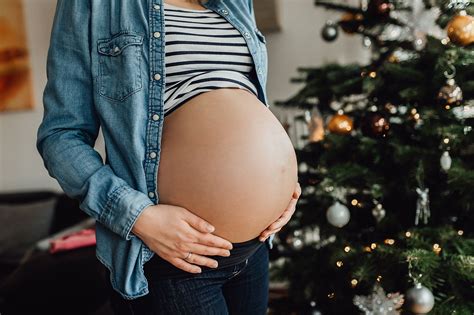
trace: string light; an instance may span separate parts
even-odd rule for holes
[[[352,289],[353,288],[356,286],[357,286],[358,282],[358,280],[356,279],[352,279],[351,282]]]
[[[344,250],[346,253],[350,252],[351,248],[349,246],[345,246],[344,249]]]
[[[367,252],[371,252],[372,250],[369,246],[365,246],[367,247],[364,247],[364,251]]]
[[[339,268],[343,266],[343,262],[341,261],[337,261],[336,264],[338,268],[339,266]]]
[[[408,230],[405,234],[406,237],[409,238],[412,236],[411,232],[409,231]]]
[[[371,78],[375,78],[377,74],[375,73],[377,72],[373,71],[369,73],[369,75]]]
[[[372,243],[370,246],[373,251],[377,246],[377,244],[376,243]]]
[[[382,276],[380,275],[378,275],[376,279],[377,282],[380,282],[382,280]]]
[[[433,250],[438,256],[441,251],[441,248],[439,244],[435,243],[433,246]]]
[[[333,292],[332,292],[328,294],[328,298],[333,299],[335,297],[335,293]]]
[[[355,206],[358,204],[358,200],[357,199],[353,199],[351,202],[352,205]]]
[[[445,138],[444,140],[443,138],[443,142],[446,144],[450,143],[449,142],[449,138]]]
[[[462,236],[464,233],[464,231],[462,230],[458,230],[457,234],[460,236]]]
[[[393,239],[387,239],[383,242],[388,245],[393,245],[395,242],[395,240]]]

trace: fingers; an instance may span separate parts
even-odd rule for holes
[[[167,260],[176,267],[185,271],[193,273],[199,273],[201,272],[201,268],[192,264],[189,263],[182,258],[174,257],[172,258]]]
[[[283,213],[279,218],[267,227],[268,230],[272,230],[283,226],[287,224],[291,218],[295,210],[294,206],[293,208],[286,209]]]
[[[278,228],[274,230],[266,230],[262,233],[260,237],[259,236],[260,241],[264,241],[272,234],[274,234],[278,232],[283,228],[281,227]]]
[[[218,262],[214,259],[200,255],[192,251],[191,252],[192,253],[187,259],[181,258],[181,259],[185,261],[187,263],[193,264],[197,264],[203,266],[207,266],[212,268],[216,268],[218,266]],[[187,257],[186,256],[189,252],[185,252],[187,253],[183,253],[183,257]]]
[[[218,266],[218,262],[214,259],[200,255],[196,252],[200,249],[196,249],[192,246],[184,245],[180,245],[175,248],[171,248],[166,246],[162,247],[160,251],[155,251],[155,253],[172,264],[176,267],[183,270],[187,272],[196,273],[201,273],[201,267],[194,265],[197,264],[203,266],[207,266],[211,268],[215,268]],[[177,249],[179,248],[190,248],[185,250]],[[192,254],[187,258],[189,252]]]
[[[184,213],[184,218],[186,222],[196,229],[202,232],[207,233],[213,232],[215,228],[208,222],[191,212],[186,209],[182,208],[186,211],[182,212]]]
[[[227,257],[230,256],[230,251],[226,249],[214,247],[212,247],[197,243],[193,243],[189,244],[185,244],[186,249],[185,252],[189,252],[190,251],[193,253],[209,256],[220,255],[218,256],[223,256]]]
[[[300,196],[302,191],[299,182],[297,182],[297,185],[295,190],[293,194],[293,198],[294,198],[298,199]]]
[[[231,242],[223,238],[213,234],[209,233],[203,233],[195,230],[192,232],[194,237],[197,239],[197,243],[219,248],[229,249],[229,250],[233,248],[233,246]]]

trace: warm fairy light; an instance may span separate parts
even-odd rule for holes
[[[460,236],[462,236],[464,233],[464,231],[462,230],[458,230],[457,234]]]
[[[335,293],[333,292],[332,292],[328,294],[328,298],[332,299],[333,298],[335,297]]]
[[[441,252],[441,248],[439,244],[435,243],[433,246],[433,250],[437,255]]]
[[[364,247],[364,251],[367,252],[371,252],[372,250],[369,246],[365,246],[367,247]]]
[[[377,246],[377,244],[376,243],[372,243],[370,246],[373,251]]]
[[[392,54],[392,55],[389,56],[388,61],[392,63],[398,62],[398,58]]]
[[[343,266],[343,262],[341,261],[337,261],[336,263],[337,267],[342,267]]]
[[[420,115],[421,114],[417,113],[413,115],[413,118],[416,120],[420,119]]]
[[[349,246],[345,246],[344,249],[344,250],[346,253],[350,252],[351,248]]]
[[[411,232],[409,231],[408,230],[405,234],[406,237],[409,238],[412,236]]]
[[[351,202],[352,205],[355,206],[358,204],[358,200],[357,199],[353,199]]]
[[[445,37],[447,38],[443,38],[441,41],[441,42],[443,45],[447,45],[448,44],[450,40],[449,41],[449,37]]]
[[[351,285],[353,288],[358,284],[358,280],[356,279],[352,279],[351,281]]]
[[[376,279],[377,282],[380,282],[382,280],[382,276],[380,275],[378,275]]]
[[[388,245],[393,245],[395,242],[395,240],[393,239],[387,239],[383,242]]]
[[[451,106],[450,108],[450,105],[445,105],[445,109],[448,110],[450,110]]]
[[[373,71],[369,73],[369,75],[371,78],[375,78],[376,77],[376,73],[377,72]]]
[[[443,138],[443,142],[446,144],[450,143],[449,142],[449,138],[445,138],[444,140]]]

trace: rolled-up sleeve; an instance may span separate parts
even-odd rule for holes
[[[91,70],[91,58],[90,19],[91,15],[90,0],[58,0],[54,17],[46,67],[47,81],[43,94],[44,115],[37,131],[36,147],[50,176],[56,179],[61,187],[67,195],[80,201],[80,209],[126,240],[136,237],[131,231],[133,225],[142,211],[153,203],[145,193],[134,189],[124,180],[116,175],[110,165],[104,164],[101,156],[94,148],[100,126],[100,120],[94,108],[93,95],[93,76]]]

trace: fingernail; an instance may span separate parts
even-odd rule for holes
[[[207,228],[207,229],[209,232],[213,232],[214,231],[214,227],[209,225]]]
[[[197,267],[199,268],[195,268],[195,270],[197,273],[201,273],[201,268]]]

